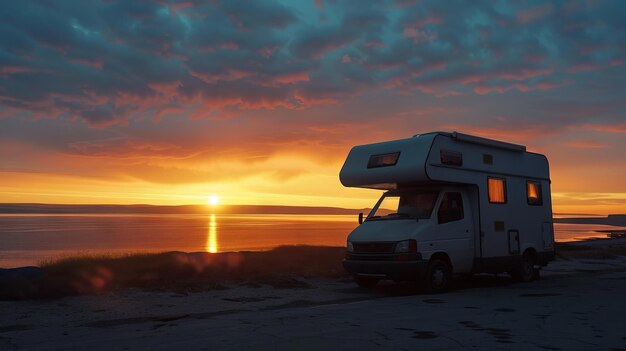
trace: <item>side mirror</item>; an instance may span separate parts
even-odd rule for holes
[[[363,213],[361,212],[360,214],[359,212],[358,219],[359,224],[362,224],[363,222]]]

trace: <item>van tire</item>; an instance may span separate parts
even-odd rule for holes
[[[537,276],[534,266],[534,261],[533,257],[530,253],[526,252],[522,257],[518,267],[510,272],[513,279],[520,282],[529,282],[535,280]]]
[[[366,288],[369,289],[373,288],[378,284],[379,280],[380,279],[373,278],[369,278],[357,276],[355,276],[354,279],[358,286],[362,288]]]
[[[446,291],[450,289],[452,277],[452,271],[450,265],[447,261],[440,259],[434,259],[429,262],[427,270],[425,277],[425,288],[428,293],[441,293]]]

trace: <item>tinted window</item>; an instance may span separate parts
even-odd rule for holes
[[[430,218],[433,209],[439,193],[436,191],[429,191],[425,192],[411,192],[402,194],[399,205],[399,211],[407,213],[414,217],[424,219]]]
[[[537,182],[533,182],[529,181],[527,183],[527,201],[528,205],[536,206],[540,206],[543,205],[541,184]]]
[[[461,193],[457,192],[446,192],[443,197],[438,211],[438,221],[440,224],[460,220],[464,218],[463,203]]]
[[[400,156],[400,152],[393,152],[395,153],[382,154],[374,155],[370,156],[368,163],[367,168],[374,168],[392,166],[396,165]]]
[[[384,195],[379,207],[368,216],[368,220],[377,219],[391,219],[414,218],[426,219],[430,218],[438,196],[438,191],[406,191],[399,193],[393,193]]]
[[[505,179],[497,178],[488,178],[488,197],[490,203],[495,203],[502,204],[506,203],[506,183]]]
[[[463,161],[462,154],[459,152],[447,150],[441,150],[440,153],[440,159],[442,164],[450,165],[455,166],[461,166],[463,165]]]

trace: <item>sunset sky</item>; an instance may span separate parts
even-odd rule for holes
[[[204,204],[217,195],[221,204],[253,204],[367,207],[380,195],[378,191],[342,188],[337,175],[352,145],[401,138],[436,130],[465,132],[527,145],[529,150],[546,154],[550,160],[555,213],[626,213],[626,1],[483,1],[461,2],[427,1],[143,1],[22,1],[5,1],[0,4],[0,202]]]

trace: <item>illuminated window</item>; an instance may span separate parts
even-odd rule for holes
[[[493,178],[489,177],[488,180],[488,194],[489,202],[492,203],[502,204],[506,203],[506,180],[501,178]]]
[[[542,191],[541,184],[537,182],[535,182],[527,181],[527,187],[526,185],[527,193],[527,201],[528,205],[537,206],[543,206]]]
[[[395,152],[393,153],[374,155],[370,156],[368,163],[367,168],[375,168],[393,166],[397,163],[401,152]]]

